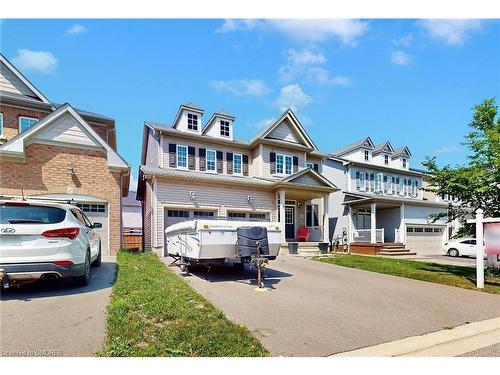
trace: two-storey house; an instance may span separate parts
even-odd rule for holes
[[[115,121],[106,116],[74,108],[68,104],[59,105],[50,101],[0,53],[0,198],[29,196],[44,199],[70,200],[82,208],[92,222],[100,222],[101,250],[103,254],[114,253],[121,247],[121,197],[127,195],[128,191],[130,166],[117,154]]]
[[[164,229],[173,223],[195,218],[208,218],[225,217],[235,220],[264,219],[279,222],[282,228],[282,242],[294,241],[298,230],[302,225],[310,229],[310,241],[329,241],[329,198],[331,193],[337,190],[336,186],[321,174],[327,155],[320,152],[291,109],[286,111],[249,141],[242,141],[234,138],[235,117],[223,111],[215,113],[203,124],[203,109],[189,103],[180,106],[171,126],[148,121],[144,125],[143,140],[137,199],[143,202],[144,246],[163,255]]]
[[[337,185],[340,190],[332,194],[330,201],[330,209],[333,235],[342,237],[349,244],[352,252],[377,253],[389,249],[388,243],[401,244],[401,249],[391,246],[400,253],[404,246],[421,254],[440,254],[443,243],[448,237],[446,220],[433,221],[433,215],[447,211],[448,202],[428,200],[422,189],[424,172],[410,168],[411,153],[408,147],[393,148],[389,141],[375,146],[370,136],[333,152],[331,156],[323,165],[323,175]]]

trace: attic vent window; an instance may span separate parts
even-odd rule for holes
[[[388,165],[389,163],[389,157],[388,155],[384,155],[384,161],[385,165]]]
[[[188,130],[192,130],[197,131],[198,129],[198,116],[195,114],[189,114],[187,115],[188,119]]]
[[[369,160],[369,151],[364,151],[364,160],[367,161]]]
[[[220,123],[220,135],[222,136],[229,137],[230,135],[229,121],[221,120]]]
[[[402,159],[403,168],[406,168],[407,164],[407,160],[406,159]]]

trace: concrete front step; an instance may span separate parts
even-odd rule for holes
[[[383,250],[379,252],[379,255],[388,256],[396,256],[415,255],[418,253],[409,250],[393,251],[385,251]]]
[[[404,247],[396,247],[398,248],[393,247],[387,248],[389,247],[383,247],[379,250],[389,252],[395,252],[404,251],[407,249]]]

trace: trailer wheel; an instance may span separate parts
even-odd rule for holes
[[[189,273],[189,269],[188,265],[182,264],[179,266],[182,273],[187,274]]]

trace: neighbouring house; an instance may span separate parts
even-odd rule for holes
[[[82,209],[92,222],[103,223],[100,231],[103,254],[115,253],[121,247],[121,197],[128,194],[130,168],[117,152],[115,121],[111,118],[75,108],[68,104],[57,104],[50,101],[0,53],[0,196],[4,198],[27,196],[48,199],[71,201]]]
[[[136,191],[130,190],[128,195],[122,198],[122,221],[123,225],[122,232],[123,241],[122,247],[128,249],[142,249],[142,205],[136,198]]]
[[[422,255],[441,254],[443,245],[453,230],[445,219],[432,220],[432,215],[447,211],[449,201],[436,198],[434,194],[422,190],[425,185],[425,172],[410,167],[411,152],[407,146],[394,148],[389,141],[376,145],[369,136],[333,152],[328,160],[323,163],[323,175],[336,184],[341,189],[331,195],[330,208],[334,236],[344,237],[350,245],[351,252],[374,254],[403,254],[411,251]]]
[[[311,242],[329,241],[329,196],[338,189],[329,179],[322,175],[323,163],[330,156],[319,151],[293,112],[289,109],[249,141],[236,140],[233,135],[235,117],[223,111],[214,113],[203,126],[202,121],[204,110],[190,103],[180,106],[171,126],[148,121],[144,125],[142,152],[137,197],[143,204],[144,246],[164,255],[164,229],[173,223],[195,218],[225,217],[235,220],[264,219],[281,222],[282,229],[282,242],[295,241],[298,229],[303,226],[309,227]]]

